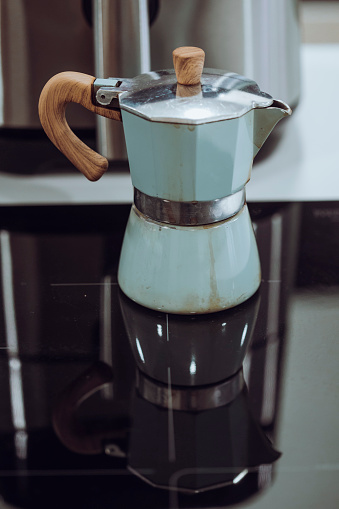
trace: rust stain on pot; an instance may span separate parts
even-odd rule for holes
[[[235,301],[231,302],[224,299],[219,296],[212,296],[209,300],[207,307],[204,303],[204,299],[201,299],[201,296],[192,294],[186,298],[184,303],[181,309],[175,311],[175,314],[188,315],[199,315],[204,314],[217,313],[229,309],[233,308],[239,305],[251,297],[252,295],[241,294]],[[201,304],[197,305],[198,301]],[[171,313],[174,311],[168,311]]]
[[[212,238],[211,234],[209,234],[209,241],[210,263],[210,291],[209,304],[209,308],[213,309],[218,308],[220,309],[221,304],[221,300],[218,291],[217,285],[217,281],[215,265],[215,258],[213,249]]]
[[[196,126],[194,125],[184,124],[176,123],[171,124],[177,129],[186,128],[190,131],[193,132],[196,130]]]

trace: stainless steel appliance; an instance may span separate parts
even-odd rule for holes
[[[0,0],[0,126],[7,128],[40,128],[37,109],[38,98],[44,81],[57,72],[70,68],[76,63],[85,72],[91,72],[93,68],[93,41],[92,30],[86,20],[82,7],[82,0],[58,0],[58,2],[47,2],[43,0]],[[74,127],[83,127],[94,126],[94,121],[88,113],[83,111],[79,110],[69,111],[70,121]]]
[[[177,46],[191,45],[205,48],[210,66],[243,74],[257,82],[261,88],[294,106],[298,103],[300,90],[299,67],[299,45],[298,0],[191,0],[82,0],[47,2],[40,0],[0,0],[0,126],[7,128],[39,128],[37,105],[40,91],[49,77],[60,71],[72,69],[102,77],[117,76],[133,77],[151,69],[162,69],[172,67],[171,52]],[[122,126],[98,117],[98,150],[111,160],[126,159]],[[70,109],[69,120],[72,127],[94,127],[95,119],[81,108]]]
[[[151,43],[152,69],[166,68],[171,67],[170,52],[176,47],[186,45],[204,47],[210,66],[242,74],[256,81],[263,90],[269,90],[276,97],[294,106],[298,101],[300,90],[299,63],[299,45],[298,0],[184,0],[165,0],[160,3],[159,13],[151,29]]]

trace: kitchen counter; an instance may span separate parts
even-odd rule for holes
[[[117,287],[116,271],[129,205],[2,207],[0,221],[0,508],[32,509],[211,509],[240,508],[256,509],[334,509],[338,507],[338,340],[339,265],[338,202],[252,203],[248,206],[255,226],[262,269],[262,282],[259,291],[245,303],[223,312],[197,316],[180,316],[148,310],[128,300]]]
[[[251,180],[247,187],[247,201],[298,201],[335,200],[339,199],[339,148],[337,122],[339,111],[339,104],[336,98],[339,76],[339,44],[304,44],[301,51],[302,73],[302,89],[301,100],[290,119],[282,121],[262,150],[270,153],[255,163]],[[107,174],[98,182],[93,184],[77,173],[57,173],[42,175],[21,175],[10,173],[9,168],[1,167],[0,180],[0,205],[67,204],[92,204],[131,203],[133,194],[130,177],[127,171],[117,171]]]

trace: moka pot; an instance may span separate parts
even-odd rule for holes
[[[260,283],[260,264],[256,242],[245,198],[245,185],[250,177],[253,159],[277,122],[291,113],[289,106],[261,91],[255,82],[233,73],[210,69],[202,73],[205,53],[199,48],[177,48],[173,53],[175,70],[145,73],[132,79],[115,78],[99,79],[79,73],[69,72],[56,75],[45,85],[40,98],[39,109],[42,126],[51,140],[89,180],[98,180],[107,169],[107,160],[82,143],[70,129],[65,118],[66,105],[70,102],[79,103],[95,113],[123,122],[134,194],[134,199],[123,242],[118,273],[118,282],[123,292],[134,301],[149,308],[171,313],[189,314],[214,312],[236,306],[254,294]]]

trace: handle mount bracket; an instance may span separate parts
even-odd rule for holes
[[[96,79],[93,84],[93,104],[96,106],[104,106],[105,108],[118,110],[120,109],[119,102],[119,95],[122,93],[131,89],[132,81],[134,80],[115,78],[109,78],[105,79]]]

